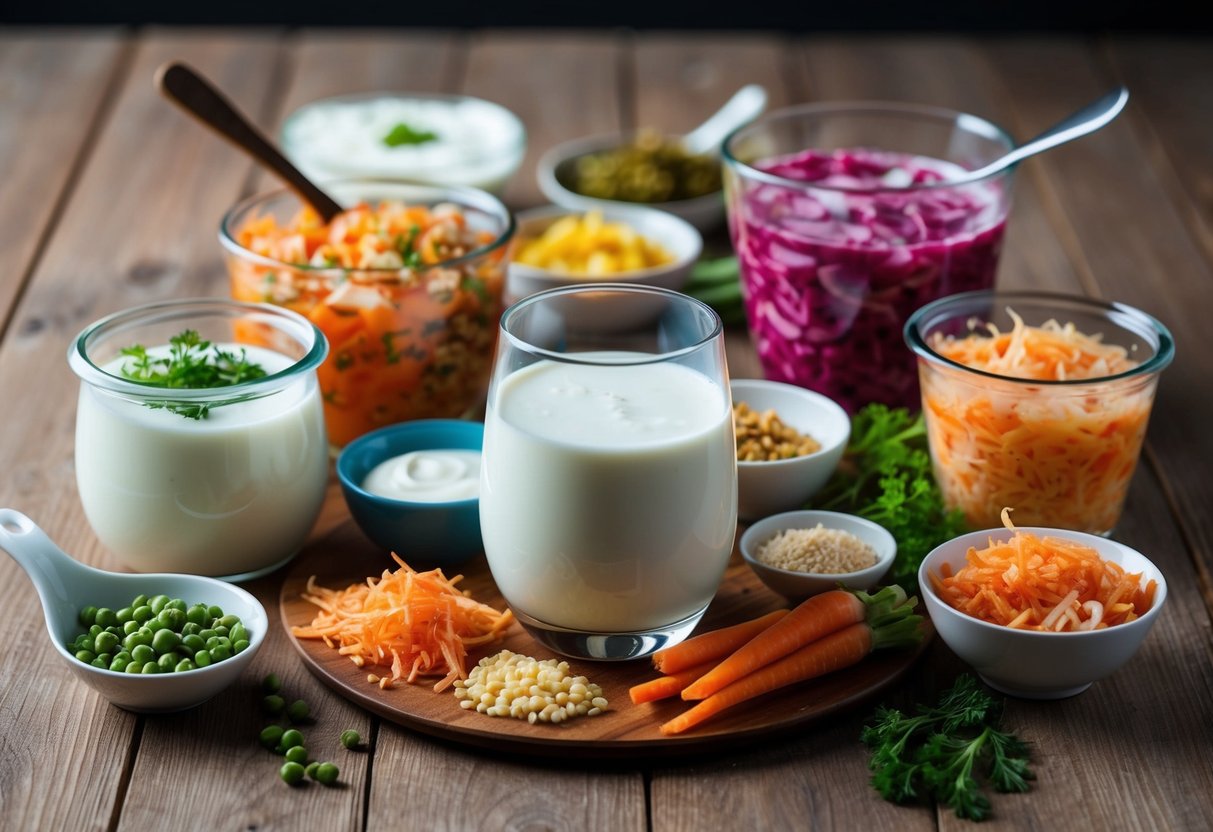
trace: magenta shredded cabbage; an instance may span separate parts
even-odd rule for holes
[[[858,148],[826,152],[810,150],[757,163],[754,168],[807,185],[797,186],[742,179],[731,199],[730,228],[738,257],[748,325],[767,378],[796,384],[828,395],[852,413],[870,401],[920,410],[916,363],[902,339],[902,327],[912,312],[929,301],[954,293],[993,287],[1009,201],[1002,182],[984,181],[963,186],[914,189],[909,186],[941,181],[956,165],[922,157]]]

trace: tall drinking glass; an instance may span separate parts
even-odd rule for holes
[[[683,639],[698,622],[717,589],[733,545],[737,512],[736,462],[731,403],[720,319],[709,306],[679,293],[649,287],[601,284],[560,288],[533,295],[511,306],[504,314],[487,404],[480,496],[482,535],[492,575],[515,615],[538,641],[567,656],[606,660],[639,658]],[[625,309],[643,312],[648,324],[620,334],[604,325]]]

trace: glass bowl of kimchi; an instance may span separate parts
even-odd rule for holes
[[[1137,550],[1103,537],[1053,528],[1012,526],[1008,519],[1007,526],[964,534],[936,547],[920,564],[918,583],[933,625],[945,644],[980,675],[987,684],[1007,694],[1030,699],[1056,699],[1080,694],[1096,681],[1109,676],[1132,658],[1153,626],[1167,597],[1167,583],[1161,570]]]
[[[1085,297],[1035,292],[977,291],[940,299],[919,309],[905,325],[905,339],[917,356],[923,409],[934,472],[948,507],[962,510],[971,528],[996,527],[1003,507],[1013,507],[1017,523],[1109,535],[1119,519],[1144,440],[1160,373],[1174,359],[1174,342],[1167,328],[1148,314],[1128,306]]]
[[[233,298],[284,306],[309,318],[329,339],[330,353],[318,371],[329,443],[335,451],[362,435],[394,423],[429,418],[459,418],[475,414],[483,403],[492,364],[515,225],[512,215],[497,198],[479,189],[381,180],[344,180],[324,183],[325,190],[348,209],[326,224],[292,192],[284,189],[251,197],[226,212],[218,235],[225,252]]]

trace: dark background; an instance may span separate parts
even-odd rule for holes
[[[1134,0],[1022,0],[1013,3],[1006,0],[798,0],[698,0],[568,0],[560,2],[425,0],[364,1],[256,0],[0,0],[0,23],[77,24],[236,24],[416,27],[623,27],[645,29],[779,30],[793,32],[835,31],[1116,32],[1209,33],[1212,14],[1210,0]]]

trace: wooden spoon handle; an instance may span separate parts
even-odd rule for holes
[[[227,100],[214,86],[188,66],[179,62],[168,62],[157,70],[155,82],[161,93],[205,124],[246,151],[257,160],[275,172],[305,201],[313,207],[326,223],[343,210],[342,206],[318,188],[284,157],[280,151]]]

